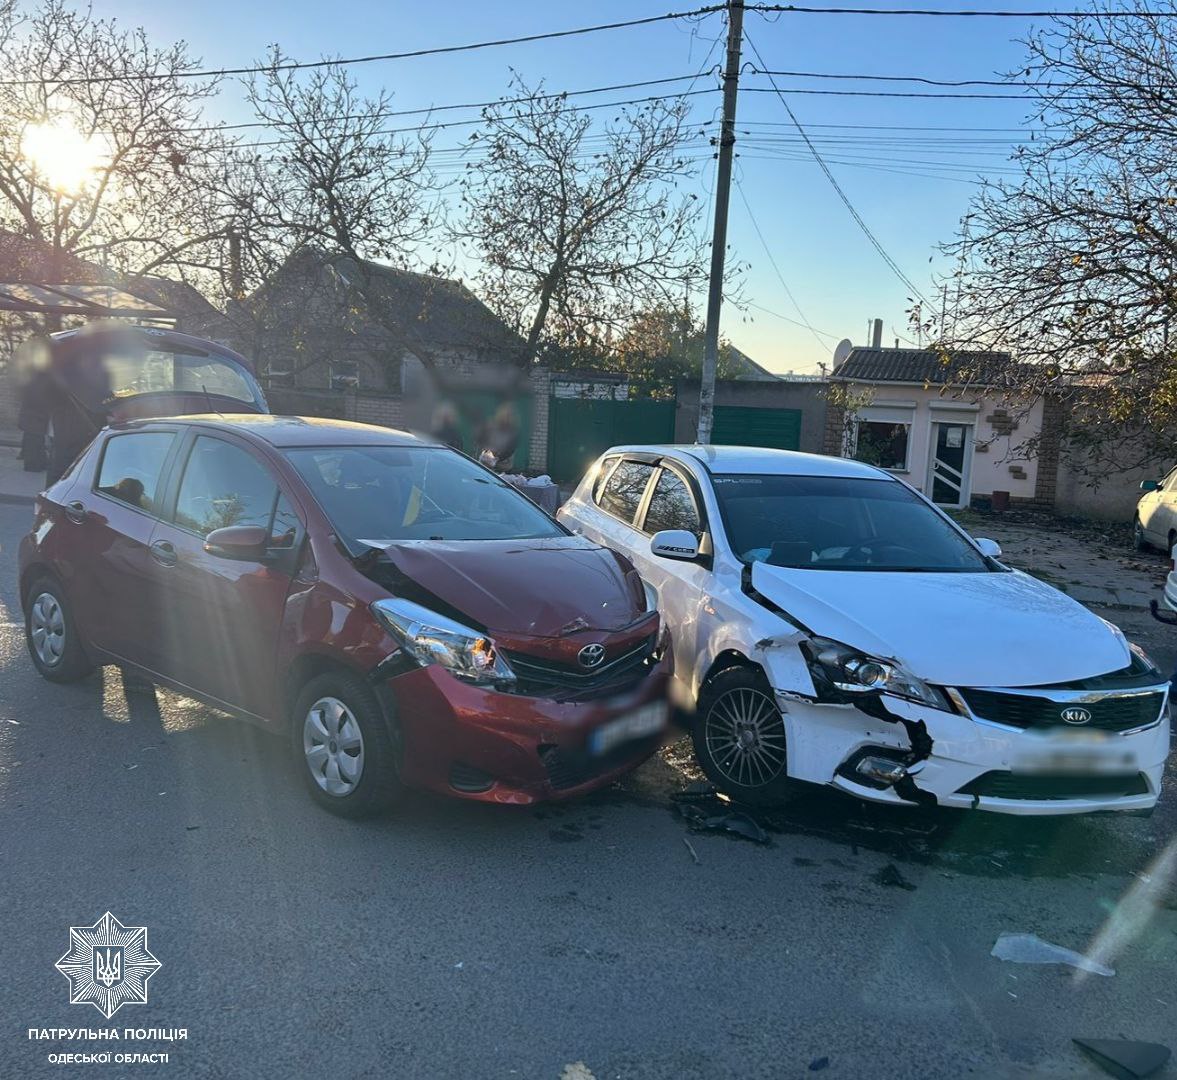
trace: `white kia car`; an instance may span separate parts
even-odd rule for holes
[[[653,590],[672,633],[678,703],[694,711],[693,743],[702,768],[720,789],[746,802],[779,800],[796,779],[827,785],[879,802],[951,806],[1023,814],[1146,811],[1156,803],[1169,746],[1168,682],[1123,633],[1056,589],[996,561],[1001,550],[993,541],[973,539],[917,491],[883,470],[848,460],[768,449],[698,446],[635,446],[610,449],[590,470],[558,515],[568,527],[627,555]]]

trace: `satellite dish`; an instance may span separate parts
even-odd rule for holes
[[[844,339],[839,342],[834,351],[833,356],[833,360],[835,371],[846,360],[853,348],[853,342],[849,339]]]

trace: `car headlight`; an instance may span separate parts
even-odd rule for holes
[[[846,694],[885,693],[921,703],[941,710],[950,711],[951,707],[944,695],[895,662],[876,658],[831,639],[813,638],[808,642],[809,667],[818,686],[828,684]]]
[[[1159,671],[1159,667],[1141,646],[1134,642],[1129,641],[1128,644],[1129,649],[1135,659],[1130,666],[1135,667],[1142,666],[1144,670]]]
[[[437,664],[464,681],[479,684],[491,684],[515,680],[515,674],[490,637],[421,605],[399,598],[378,600],[371,605],[372,612],[411,657],[422,665]]]

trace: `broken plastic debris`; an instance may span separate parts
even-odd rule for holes
[[[683,818],[693,831],[714,831],[725,832],[748,839],[759,844],[766,845],[771,842],[768,834],[760,824],[747,814],[733,809],[730,802],[708,785],[692,784],[687,790],[670,796],[676,813]]]
[[[913,891],[917,888],[915,884],[906,879],[894,864],[888,863],[872,876],[872,880],[878,885],[902,888],[909,891]]]
[[[1105,976],[1115,976],[1115,970],[1070,949],[1044,941],[1033,934],[1001,932],[991,951],[991,956],[1008,961],[1027,964],[1065,964],[1089,973]]]
[[[1091,1039],[1073,1038],[1076,1044],[1111,1075],[1130,1080],[1140,1080],[1157,1072],[1168,1062],[1171,1053],[1168,1047],[1161,1044],[1119,1039]]]

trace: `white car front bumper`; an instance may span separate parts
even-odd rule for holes
[[[916,792],[934,796],[937,805],[1024,815],[1058,815],[1110,811],[1149,810],[1157,801],[1170,742],[1167,699],[1161,708],[1159,720],[1147,728],[1128,733],[1050,729],[1046,731],[1022,730],[933,709],[888,696],[883,699],[891,715],[924,725],[933,745],[929,755],[909,769]],[[877,719],[852,705],[821,704],[778,693],[784,715],[789,751],[789,774],[795,778],[833,786],[867,800],[909,806],[915,804],[892,787],[873,787],[845,764],[871,748],[896,751],[911,750],[911,737],[901,720]]]

